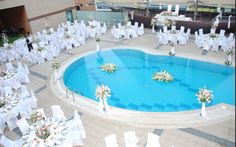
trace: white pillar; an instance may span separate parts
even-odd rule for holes
[[[206,109],[205,102],[202,102],[201,112],[201,116],[204,117],[206,117]]]

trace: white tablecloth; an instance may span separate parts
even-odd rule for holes
[[[65,121],[56,119],[54,118],[47,118],[49,119],[39,121],[35,123],[30,126],[29,130],[24,134],[23,135],[21,139],[22,147],[56,147],[54,146],[63,147],[72,147],[72,143],[71,138],[69,132],[69,130]],[[44,140],[36,136],[36,131],[43,127],[47,127],[50,133],[50,135]]]

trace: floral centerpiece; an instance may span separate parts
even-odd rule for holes
[[[166,71],[165,70],[163,71],[157,72],[154,74],[152,79],[155,80],[166,82],[170,82],[174,80],[172,79],[174,79],[172,75],[171,75]]]
[[[156,25],[156,21],[157,21],[154,17],[151,21],[151,26],[152,26]]]
[[[69,37],[71,36],[66,33],[64,35],[64,37],[67,39],[71,38]]]
[[[33,123],[34,123],[43,119],[43,117],[41,113],[40,112],[36,112],[32,114],[30,118],[30,122]]]
[[[116,71],[117,69],[117,65],[116,65],[112,63],[107,63],[101,66],[101,68],[102,71],[110,72],[111,73]]]
[[[110,92],[110,88],[106,85],[100,85],[102,86],[97,86],[95,94],[96,98],[102,99],[106,99],[111,96]]]
[[[160,13],[162,17],[163,16],[172,16],[172,12],[170,11],[164,11]]]
[[[5,102],[2,100],[0,100],[0,107],[1,109],[4,105],[5,107]]]
[[[36,132],[36,136],[41,139],[46,140],[50,135],[50,125],[44,125],[40,127]]]
[[[0,77],[3,77],[7,75],[7,73],[3,71],[0,72]]]
[[[40,47],[36,50],[40,52],[44,51],[44,48],[43,47]]]
[[[209,90],[204,87],[205,88],[200,88],[197,94],[195,95],[198,97],[198,101],[204,103],[208,102],[209,103],[210,103],[213,97],[212,91]]]
[[[100,38],[96,38],[96,42],[100,42],[102,40]]]
[[[51,64],[51,67],[54,69],[58,69],[60,67],[60,63],[58,62],[57,61],[57,60]]]
[[[209,37],[213,39],[218,38],[218,35],[216,34],[211,34],[213,33],[209,34]]]
[[[176,24],[175,21],[169,19],[165,19],[164,21],[164,25],[168,27],[169,27]]]
[[[232,57],[231,57],[233,54],[233,50],[229,50],[224,53],[227,55],[227,58],[225,62],[226,65],[231,65],[232,63]]]

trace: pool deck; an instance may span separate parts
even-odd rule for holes
[[[176,147],[218,147],[223,146],[231,147],[235,146],[235,106],[230,106],[223,104],[207,108],[207,118],[203,118],[199,116],[200,110],[196,110],[187,112],[173,113],[165,113],[155,114],[154,118],[152,114],[146,114],[134,112],[127,113],[126,110],[120,110],[117,108],[111,108],[111,112],[108,114],[103,114],[96,111],[96,103],[92,102],[87,103],[83,101],[77,101],[79,96],[75,95],[75,102],[73,102],[73,97],[69,91],[69,98],[67,99],[63,91],[56,88],[60,88],[61,81],[51,81],[54,73],[51,67],[51,62],[46,62],[43,64],[38,65],[34,64],[29,64],[30,76],[31,83],[27,86],[33,89],[38,99],[38,108],[43,108],[47,116],[51,116],[50,106],[56,104],[60,104],[68,119],[73,115],[74,108],[80,112],[82,121],[84,125],[87,137],[84,142],[84,147],[105,147],[104,137],[114,133],[116,134],[119,147],[125,146],[124,145],[123,133],[127,131],[135,131],[139,141],[138,145],[141,147],[145,147],[148,132],[153,132],[160,135],[160,142],[162,147],[170,147],[173,145]],[[156,34],[152,33],[150,29],[145,29],[145,33],[144,36],[133,39],[126,40],[113,38],[110,31],[101,37],[100,48],[104,50],[112,48],[136,48],[150,53],[162,55],[168,55],[170,48],[168,45],[164,46],[159,45]],[[183,57],[220,64],[224,64],[225,56],[223,52],[209,52],[205,55],[201,55],[202,50],[197,48],[194,41],[194,37],[192,34],[186,46],[176,45],[176,56]],[[61,52],[57,60],[62,63],[62,67],[68,61],[75,57],[96,51],[96,43],[94,38],[86,41],[85,45]],[[18,139],[19,135],[6,129],[4,134],[13,139]],[[234,57],[233,55],[233,66],[235,66]],[[224,105],[226,109],[221,108]]]

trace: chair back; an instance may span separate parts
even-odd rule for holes
[[[28,123],[25,118],[22,118],[16,122],[17,125],[23,134],[26,133],[26,132],[29,128],[30,127]]]
[[[136,136],[135,131],[129,131],[124,133],[125,145],[127,147],[131,146],[135,147],[138,142],[138,138]]]
[[[199,29],[199,36],[203,36],[204,34],[203,33],[203,29]]]
[[[219,35],[219,36],[223,37],[225,34],[225,30],[221,29]]]
[[[178,4],[176,5],[175,6],[175,12],[174,13],[178,16],[179,15],[179,11],[180,5]]]
[[[153,133],[148,133],[148,136],[147,143],[146,147],[160,147],[159,136]]]
[[[168,5],[167,11],[170,12],[171,12],[172,6],[173,5]]]
[[[118,147],[116,136],[115,134],[112,134],[104,138],[106,146],[107,147]]]
[[[180,32],[183,33],[185,28],[186,27],[182,26],[180,28]]]

